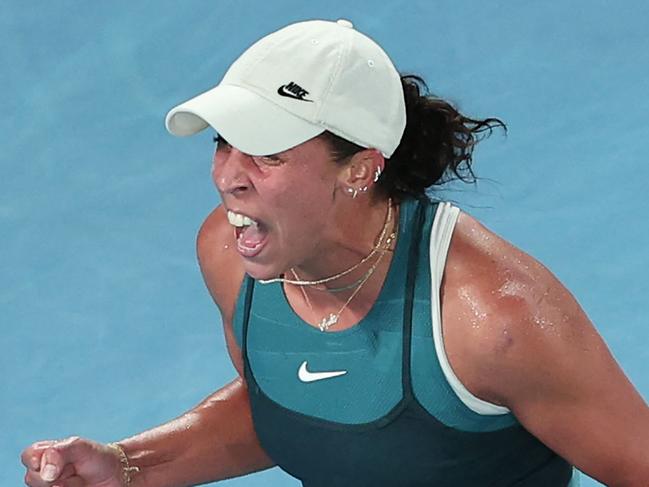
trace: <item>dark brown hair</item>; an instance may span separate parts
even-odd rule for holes
[[[427,85],[421,77],[414,75],[402,75],[401,80],[404,92],[407,122],[400,144],[390,159],[386,161],[385,168],[377,183],[380,192],[397,200],[401,200],[408,197],[423,197],[429,188],[456,179],[466,182],[475,182],[476,178],[471,166],[474,146],[481,140],[492,133],[494,128],[499,127],[506,131],[506,125],[498,118],[475,119],[464,116],[450,103],[430,94]],[[333,157],[337,160],[343,160],[364,148],[326,131],[322,136],[330,143]]]

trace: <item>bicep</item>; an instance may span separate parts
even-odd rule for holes
[[[518,330],[514,332],[514,344],[500,367],[499,396],[528,430],[552,449],[585,472],[609,485],[633,485],[628,479],[639,479],[641,475],[649,475],[649,409],[642,398],[627,378],[602,339],[572,296],[559,284],[551,291],[557,299],[553,302],[537,304],[518,316]]]

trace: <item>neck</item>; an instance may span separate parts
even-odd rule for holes
[[[372,251],[377,244],[389,249],[391,245],[385,246],[388,236],[395,230],[399,212],[395,206],[389,211],[389,200],[383,199],[375,202],[368,200],[364,202],[356,200],[345,202],[345,207],[338,207],[332,216],[333,222],[327,226],[334,231],[321,240],[314,254],[316,258],[303,262],[294,268],[300,279],[306,281],[317,281],[341,273],[346,274],[317,287],[317,289],[338,288],[350,285],[362,278],[375,261],[378,253],[349,273],[344,272],[363,261]],[[384,256],[381,266],[390,261],[390,257]],[[390,221],[385,221],[390,212]],[[383,242],[378,241],[383,233]]]

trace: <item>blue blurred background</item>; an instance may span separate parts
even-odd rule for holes
[[[412,1],[168,1],[154,0],[97,2],[4,0],[0,6],[0,236],[1,418],[0,485],[22,485],[19,452],[34,440],[79,435],[103,441],[117,440],[175,417],[231,379],[235,373],[226,353],[219,315],[202,283],[195,256],[195,236],[200,224],[219,200],[210,180],[211,133],[181,140],[167,135],[163,125],[164,114],[174,105],[216,84],[229,64],[254,40],[291,22],[311,18],[348,18],[383,46],[401,71],[424,74],[433,92],[454,101],[468,116],[499,116],[509,124],[509,136],[495,135],[477,148],[475,170],[483,179],[476,187],[455,185],[442,194],[548,265],[577,297],[644,398],[649,394],[646,305],[649,237],[647,183],[649,60],[649,3],[642,0],[545,2]],[[225,482],[233,486],[299,485],[276,468],[266,472]],[[584,477],[582,486],[600,485]]]

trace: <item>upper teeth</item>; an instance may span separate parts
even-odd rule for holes
[[[248,226],[253,225],[257,225],[256,221],[244,215],[236,213],[232,211],[228,211],[227,214],[228,220],[231,225],[238,227]]]

